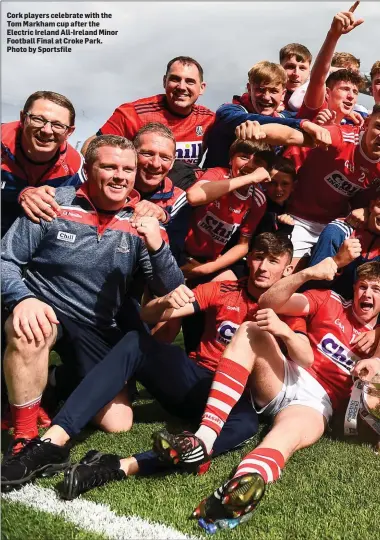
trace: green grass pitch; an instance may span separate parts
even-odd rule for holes
[[[229,538],[243,540],[325,540],[359,540],[380,538],[380,457],[367,445],[335,440],[326,435],[313,447],[298,452],[287,465],[280,480],[270,487],[250,522],[227,532],[219,532],[216,537],[222,540]],[[106,503],[118,515],[134,515],[171,526],[182,532],[198,536],[207,536],[189,516],[196,505],[226,479],[242,457],[256,445],[266,427],[264,425],[254,439],[241,449],[215,459],[209,472],[201,477],[177,473],[146,478],[132,477],[122,482],[115,482],[89,492],[81,496],[96,503]],[[72,451],[72,462],[79,460],[89,449],[96,449],[125,456],[150,448],[152,432],[169,423],[170,427],[183,428],[176,419],[170,416],[142,390],[135,407],[135,423],[131,432],[122,434],[107,434],[89,428],[76,443]],[[44,539],[100,539],[98,535],[84,531],[58,517],[35,511],[20,504],[2,501],[2,538],[7,540]],[[62,474],[50,479],[38,480],[36,485],[55,488],[62,480]]]

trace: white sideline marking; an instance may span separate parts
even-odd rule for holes
[[[36,486],[32,484],[28,484],[18,491],[2,494],[3,498],[9,501],[23,504],[34,509],[58,516],[70,522],[87,531],[102,534],[110,539],[121,540],[142,540],[146,539],[163,540],[200,540],[199,537],[189,536],[165,525],[148,521],[136,516],[118,516],[106,504],[99,504],[79,498],[72,501],[62,501],[54,490]]]

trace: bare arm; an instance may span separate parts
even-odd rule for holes
[[[337,271],[337,264],[330,256],[316,265],[281,279],[262,295],[258,301],[260,308],[271,308],[277,313],[298,316],[307,315],[309,311],[309,304],[305,295],[297,293],[296,292],[303,284],[310,280],[325,280],[332,281]]]
[[[308,120],[302,120],[302,132],[289,127],[278,124],[271,124],[261,125],[257,122],[247,121],[239,125],[235,130],[236,137],[246,140],[257,140],[264,139],[268,144],[276,146],[291,145],[298,146],[313,147],[317,145],[326,147],[331,145],[331,136],[328,130]]]
[[[203,275],[207,275],[224,269],[246,256],[248,252],[249,248],[249,237],[241,236],[238,244],[234,246],[225,253],[223,254],[214,261],[203,264],[196,266],[188,273],[186,277],[194,278]]]
[[[325,82],[329,72],[333,55],[338,41],[341,35],[348,33],[363,22],[362,20],[355,21],[353,13],[360,2],[356,2],[348,11],[336,14],[332,22],[331,27],[319,52],[311,72],[310,82],[305,95],[304,101],[307,107],[311,109],[317,109],[321,107],[324,101],[326,89]]]
[[[184,285],[181,285],[165,296],[157,298],[151,301],[142,308],[140,314],[141,319],[147,323],[152,324],[193,314],[195,298],[193,291]]]
[[[83,156],[85,156],[88,146],[92,140],[94,140],[97,136],[98,135],[95,135],[91,136],[87,139],[86,140],[83,145],[81,149],[81,152]]]
[[[273,309],[260,309],[256,314],[256,322],[261,330],[270,332],[274,336],[281,339],[286,346],[290,358],[300,366],[306,368],[311,366],[314,360],[313,352],[309,340],[305,335],[294,332],[285,322],[280,320]]]
[[[188,201],[191,206],[197,206],[207,204],[216,200],[228,193],[240,188],[263,182],[268,182],[271,180],[268,171],[262,167],[258,167],[255,171],[245,175],[230,179],[211,181],[200,181],[195,184],[188,190],[186,195]]]

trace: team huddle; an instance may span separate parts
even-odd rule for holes
[[[67,141],[75,129],[75,108],[67,97],[52,91],[37,91],[27,98],[19,120],[2,125],[2,313],[3,317],[2,430],[12,430],[12,444],[2,460],[2,490],[14,490],[37,478],[65,471],[61,497],[70,500],[93,488],[134,475],[150,475],[178,469],[204,475],[215,457],[245,444],[249,451],[230,476],[195,508],[192,515],[209,534],[250,520],[268,485],[280,478],[282,469],[296,451],[318,442],[333,420],[347,433],[378,445],[380,440],[380,330],[377,323],[380,312],[380,60],[374,62],[370,75],[374,105],[371,113],[357,102],[364,86],[359,59],[347,52],[334,52],[340,38],[365,22],[354,17],[358,1],[349,10],[336,14],[312,68],[312,56],[305,45],[291,43],[280,49],[279,64],[264,59],[248,71],[247,92],[213,111],[196,103],[206,89],[202,67],[195,59],[180,55],[169,62],[163,79],[164,93],[120,105],[97,133],[86,140],[79,154]],[[137,396],[137,381],[170,413],[199,427],[193,432],[170,433],[166,428],[152,434],[153,447],[127,457],[91,450],[77,464],[70,463],[70,441],[90,422],[109,433],[129,431],[133,424],[133,404]],[[261,415],[268,417],[272,427],[253,450],[248,443],[257,432]],[[48,366],[51,350],[57,351],[63,363]],[[184,349],[172,344],[180,331],[183,335]],[[41,437],[37,428],[49,428]]]

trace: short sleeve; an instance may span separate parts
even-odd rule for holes
[[[100,133],[103,135],[109,134],[122,136],[132,140],[141,126],[142,125],[138,116],[133,106],[129,105],[130,106],[122,106],[117,108],[112,115],[100,129]]]
[[[302,293],[307,299],[309,303],[309,315],[314,315],[321,307],[323,305],[328,301],[331,295],[331,290],[326,290],[322,291],[322,290],[311,289]]]
[[[212,282],[199,285],[193,290],[197,302],[201,311],[205,310],[210,307],[217,305],[219,300],[220,282]]]

